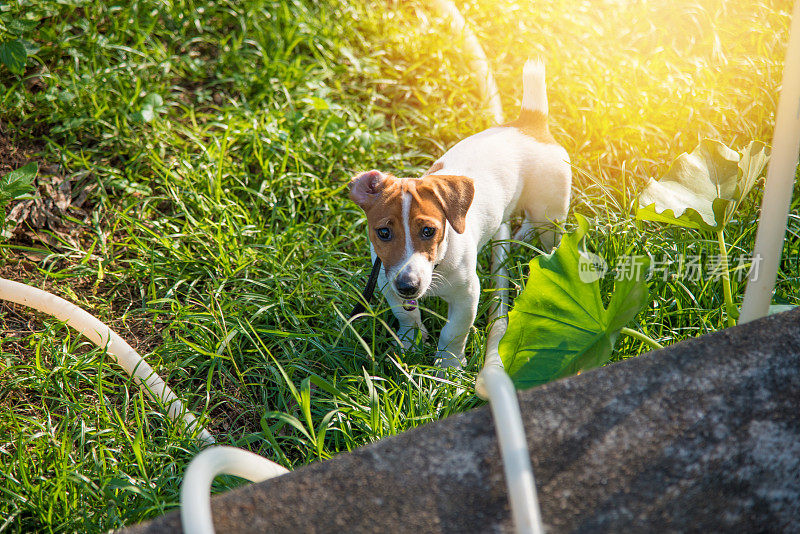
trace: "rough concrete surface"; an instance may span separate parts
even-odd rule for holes
[[[544,522],[549,532],[800,532],[800,308],[673,346],[519,394]],[[350,532],[477,533],[513,531],[499,451],[488,406],[413,430],[325,462],[312,464],[282,477],[213,497],[214,523],[218,533],[305,533]],[[180,532],[180,517],[174,512],[124,531],[130,534]]]

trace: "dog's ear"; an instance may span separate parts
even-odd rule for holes
[[[464,176],[452,175],[427,175],[422,180],[421,187],[430,191],[442,207],[447,220],[456,232],[460,234],[465,231],[466,216],[474,197],[474,187],[472,179]]]
[[[373,203],[383,188],[386,175],[378,170],[373,170],[361,173],[351,179],[349,186],[350,190],[349,195],[353,201],[366,211]]]

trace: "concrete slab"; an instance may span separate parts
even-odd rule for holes
[[[643,356],[523,392],[520,399],[544,520],[549,532],[800,532],[800,308],[666,348]],[[298,470],[288,475],[214,497],[213,516],[218,533],[306,533],[347,532],[480,533],[513,531],[499,452],[488,407],[482,407]],[[174,512],[124,531],[129,534],[181,532],[179,516]]]

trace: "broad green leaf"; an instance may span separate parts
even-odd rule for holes
[[[581,249],[581,243],[588,230],[588,221],[577,214],[579,228],[574,232],[564,236],[558,249],[550,255],[538,256],[531,261],[529,278],[525,289],[516,300],[513,310],[509,314],[508,328],[498,347],[504,366],[518,388],[522,389],[543,383],[600,365],[608,360],[620,330],[626,324],[647,304],[649,293],[644,280],[649,265],[646,257],[629,257],[631,261],[618,267],[620,276],[607,310],[601,298],[598,276],[586,276],[587,255]]]
[[[18,169],[11,171],[0,178],[0,207],[10,200],[33,190],[33,181],[38,171],[38,167],[36,163],[32,162]]]
[[[2,63],[10,70],[15,73],[20,74],[23,72],[27,59],[27,51],[22,41],[18,39],[1,43],[0,44],[0,63]]]
[[[768,151],[763,143],[753,141],[741,155],[718,141],[706,139],[690,154],[685,153],[679,156],[660,180],[651,179],[639,196],[637,218],[716,232],[728,223],[742,199],[749,193],[767,161]]]

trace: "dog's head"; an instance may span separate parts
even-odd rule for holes
[[[466,216],[474,195],[472,179],[463,176],[441,175],[427,175],[420,179],[399,178],[373,170],[356,175],[350,182],[350,198],[363,209],[367,217],[369,228],[369,237],[376,253],[383,264],[392,289],[400,299],[409,300],[421,297],[430,287],[433,270],[445,237],[447,223],[459,234],[464,233]]]

